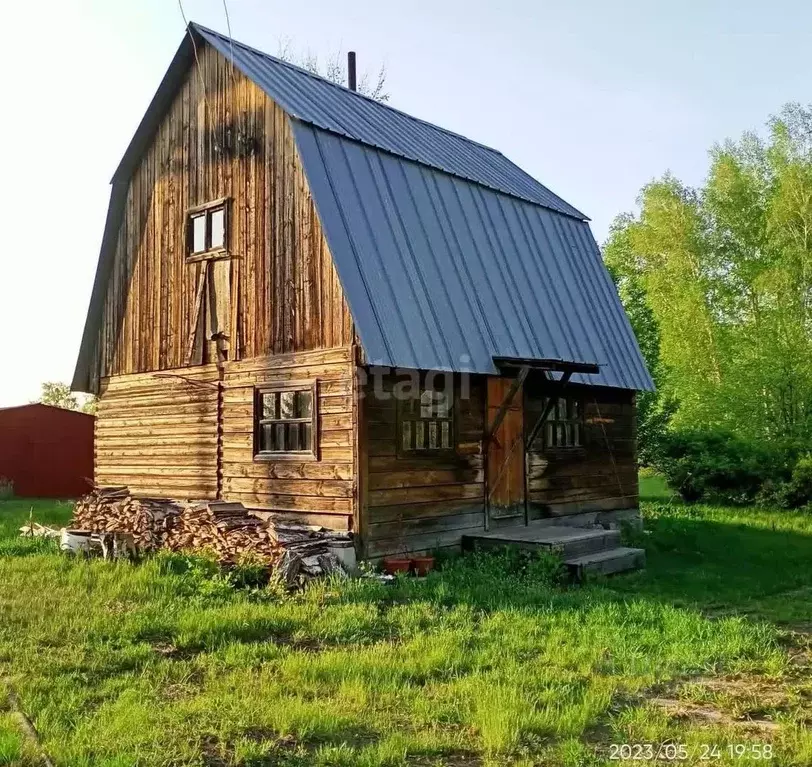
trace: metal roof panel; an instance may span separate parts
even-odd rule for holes
[[[231,61],[233,54],[234,65],[253,81],[293,117],[364,143],[541,205],[584,221],[586,216],[522,170],[498,151],[400,111],[305,70],[193,23],[189,28]]]
[[[498,374],[494,358],[545,359],[601,365],[599,374],[575,374],[572,381],[629,389],[652,389],[652,382],[615,289],[586,222],[345,137],[298,120],[292,120],[296,142],[332,255],[370,365]]]

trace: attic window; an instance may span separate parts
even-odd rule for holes
[[[190,209],[187,218],[187,257],[195,259],[204,257],[210,254],[223,254],[226,250],[228,234],[227,200],[221,199]]]

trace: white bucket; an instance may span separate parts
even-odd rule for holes
[[[83,531],[63,529],[60,542],[60,550],[75,554],[91,552],[91,537],[92,533]]]
[[[332,541],[328,547],[328,552],[334,555],[341,563],[344,569],[348,573],[354,573],[357,568],[356,552],[352,541]]]

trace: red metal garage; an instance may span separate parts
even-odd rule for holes
[[[94,471],[94,432],[95,416],[83,413],[41,404],[32,404],[0,409],[0,476],[13,481],[15,496],[26,497],[74,498],[88,492]]]

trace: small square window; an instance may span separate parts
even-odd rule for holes
[[[221,251],[225,249],[227,244],[227,225],[226,204],[223,200],[196,208],[189,213],[187,229],[187,252],[189,256],[195,256],[215,251]]]
[[[454,450],[453,437],[453,410],[452,403],[453,389],[429,388],[421,387],[419,394],[406,400],[400,402],[399,429],[398,446],[401,453],[418,453]]]
[[[259,388],[257,392],[257,404],[255,410],[255,428],[256,454],[261,457],[288,456],[294,457],[298,455],[315,456],[316,448],[314,437],[316,430],[316,386],[312,384],[310,388],[270,389]]]
[[[561,397],[553,405],[547,417],[543,431],[545,448],[576,448],[582,445],[581,406],[577,399]]]

